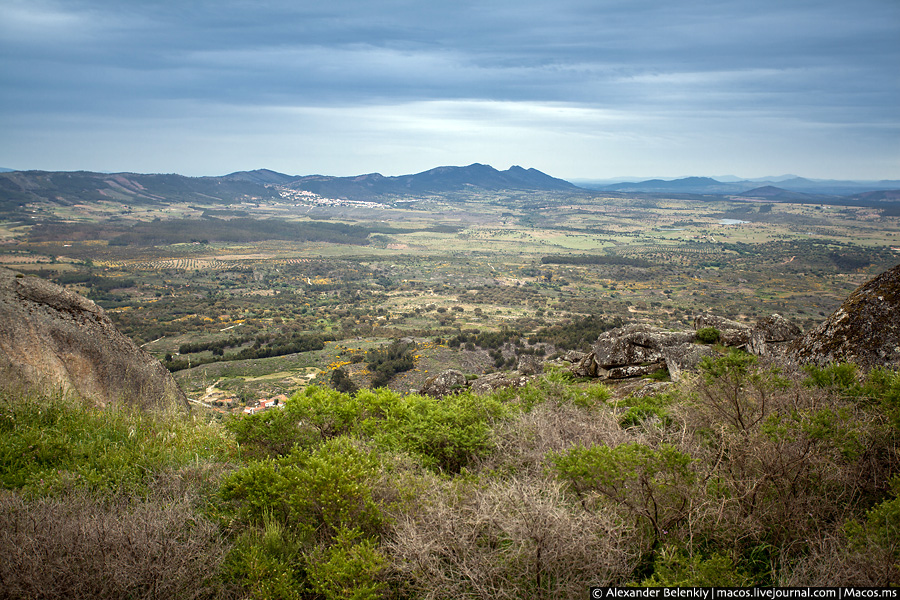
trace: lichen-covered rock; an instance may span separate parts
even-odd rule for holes
[[[697,330],[708,327],[717,328],[720,332],[728,330],[750,330],[749,326],[743,323],[708,313],[704,313],[695,317],[694,322],[694,329]]]
[[[682,380],[686,371],[692,371],[696,369],[703,357],[712,357],[716,355],[715,350],[710,346],[699,344],[688,343],[665,348],[663,351],[664,358],[669,371],[669,375],[672,380],[677,382]]]
[[[573,374],[578,377],[605,377],[607,371],[597,363],[595,352],[591,352],[586,354],[573,366],[572,371]]]
[[[564,355],[562,359],[570,363],[577,363],[584,359],[587,354],[586,353],[574,350],[571,350]]]
[[[710,327],[717,329],[720,333],[719,342],[724,345],[734,347],[738,347],[745,344],[750,340],[751,334],[751,327],[743,323],[708,313],[704,313],[694,318],[694,329],[697,330]]]
[[[624,327],[611,330],[601,334],[593,347],[594,361],[601,367],[607,369],[632,365],[641,365],[649,363],[658,363],[664,360],[661,352],[664,347],[691,342],[694,338],[694,332],[673,332],[646,325],[629,325]]]
[[[671,382],[659,382],[651,381],[630,394],[635,398],[645,398],[668,392],[675,385]]]
[[[517,367],[517,371],[522,375],[535,375],[543,372],[543,365],[542,361],[532,355],[521,355],[518,360]]]
[[[900,264],[877,276],[856,289],[839,308],[825,321],[794,342],[789,349],[791,353],[799,362],[823,365],[833,362],[853,362],[865,369],[881,366],[900,369]]]
[[[461,371],[450,369],[442,372],[426,380],[419,392],[420,394],[438,398],[453,394],[467,388],[467,381],[465,376]]]
[[[122,402],[133,404],[145,409],[158,409],[172,406],[189,409],[187,399],[171,375],[160,362],[118,331],[102,309],[89,299],[37,277],[25,277],[8,269],[0,268],[0,386],[13,391],[29,391],[74,393],[101,406]]]
[[[528,382],[530,377],[524,376],[516,376],[505,373],[492,373],[483,376],[472,382],[470,386],[470,391],[475,394],[482,395],[489,394],[497,390],[515,387],[524,387]]]
[[[649,375],[666,367],[665,362],[658,362],[644,365],[629,365],[610,368],[605,376],[609,379],[624,379],[644,376]]]
[[[768,343],[786,342],[795,340],[802,334],[802,330],[795,324],[778,314],[773,314],[769,316],[759,319],[754,327],[752,328],[754,332],[758,331],[762,333],[764,341]]]

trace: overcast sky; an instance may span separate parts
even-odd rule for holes
[[[900,0],[57,0],[0,0],[0,167],[23,169],[164,172],[209,176],[262,167],[297,175],[407,174],[442,165],[490,164],[501,170],[518,164],[569,179],[600,179],[622,176],[734,175],[752,177],[790,173],[813,178],[900,179]]]

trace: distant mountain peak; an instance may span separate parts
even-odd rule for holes
[[[351,177],[300,177],[291,182],[288,187],[310,191],[328,197],[339,197],[351,199],[370,199],[375,197],[415,193],[437,193],[458,191],[473,188],[495,191],[504,190],[548,191],[553,190],[578,190],[577,186],[564,180],[555,178],[535,169],[526,169],[520,166],[514,166],[505,171],[500,171],[489,165],[480,163],[473,163],[466,166],[439,166],[416,174],[386,177],[376,174]]]

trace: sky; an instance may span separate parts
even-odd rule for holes
[[[900,179],[900,0],[877,0],[0,0],[0,168],[219,175],[265,167],[292,175],[409,174],[444,165],[490,164],[500,170],[516,164],[575,181],[628,177],[736,176],[751,178],[790,173],[815,179]]]

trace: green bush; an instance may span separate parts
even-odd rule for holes
[[[225,579],[238,586],[252,598],[260,600],[299,600],[305,597],[304,591],[306,579],[303,564],[302,546],[289,529],[274,519],[266,518],[262,528],[255,527],[243,531],[238,537],[224,563],[222,572]]]
[[[731,558],[715,552],[706,557],[696,554],[692,556],[680,548],[668,546],[661,549],[654,562],[654,570],[652,576],[641,581],[640,585],[648,587],[746,587],[754,583],[751,577],[738,569]]]
[[[309,558],[307,569],[309,581],[313,591],[321,595],[327,600],[375,600],[383,597],[382,593],[386,586],[380,576],[387,562],[383,554],[378,550],[373,540],[365,538],[359,530],[342,527],[335,536],[334,543],[329,546],[318,546]]]
[[[3,394],[0,399],[0,488],[21,489],[37,495],[79,488],[110,491],[116,490],[140,492],[161,473],[191,465],[228,459],[234,449],[233,443],[219,427],[182,413],[164,414],[146,413],[128,406],[111,406],[101,410],[79,400],[61,397],[39,397],[21,398]]]
[[[670,445],[665,444],[656,449],[637,443],[628,443],[612,448],[605,446],[575,446],[566,452],[551,454],[550,459],[560,478],[570,486],[585,507],[590,507],[593,496],[598,495],[612,501],[615,506],[623,507],[638,520],[650,526],[653,539],[657,540],[686,516],[695,478],[692,468],[693,459]]]
[[[712,344],[717,342],[721,338],[721,333],[716,327],[704,327],[696,331],[696,339],[700,342],[706,344]]]

